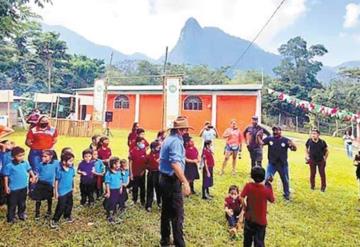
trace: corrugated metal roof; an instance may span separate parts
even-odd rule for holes
[[[245,84],[237,85],[229,84],[226,84],[222,85],[183,85],[182,88],[183,91],[255,91],[260,90],[262,89],[262,85],[258,84]],[[162,91],[162,86],[160,85],[151,85],[121,86],[110,86],[112,85],[108,86],[108,91]],[[84,88],[74,89],[75,92],[93,91],[93,87],[88,87],[90,88]]]

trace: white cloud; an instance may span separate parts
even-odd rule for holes
[[[202,26],[216,26],[233,35],[248,39],[252,39],[270,16],[281,0],[177,0],[58,0],[53,0],[53,5],[47,5],[44,9],[40,9],[36,11],[44,17],[44,23],[62,25],[77,32],[92,41],[100,44],[107,45],[126,53],[143,52],[156,58],[162,55],[167,45],[171,47],[175,45],[185,21],[191,16],[196,18]],[[261,46],[268,47],[272,39],[282,30],[290,26],[300,16],[306,11],[305,0],[289,0],[285,3],[257,42]]]
[[[360,23],[360,4],[351,3],[346,6],[346,13],[344,17],[345,20],[344,21],[343,26],[346,28],[353,28],[359,25]]]

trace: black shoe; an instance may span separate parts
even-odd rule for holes
[[[196,195],[196,193],[193,189],[191,192],[192,195]]]
[[[211,200],[211,198],[207,195],[203,195],[202,198],[204,200]]]
[[[283,195],[283,196],[286,201],[290,201],[290,196],[288,195]]]
[[[40,213],[36,213],[35,216],[35,220],[40,220]]]
[[[164,239],[166,240],[161,240],[160,243],[161,247],[166,247],[171,246],[172,243],[171,243],[170,239]]]
[[[325,192],[325,188],[321,188],[321,192]]]
[[[50,228],[53,229],[57,229],[59,226],[58,222],[57,222],[53,220],[51,220],[50,224]]]
[[[27,219],[27,215],[25,213],[20,215],[19,216],[19,220],[24,221]]]
[[[50,218],[52,213],[50,212],[52,211],[48,211],[45,215],[45,218]]]
[[[152,210],[152,208],[151,207],[147,207],[146,210],[146,211],[150,213]]]

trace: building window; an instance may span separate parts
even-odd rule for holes
[[[123,95],[118,95],[120,96],[116,96],[114,102],[114,108],[117,109],[129,109],[129,98],[127,96]]]
[[[201,99],[197,96],[189,96],[185,98],[184,105],[184,110],[202,110],[202,103]]]

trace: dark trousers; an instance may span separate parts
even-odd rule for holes
[[[58,199],[57,205],[55,211],[55,213],[53,217],[53,220],[56,222],[60,220],[61,216],[64,216],[64,218],[70,218],[71,216],[73,204],[73,195],[72,191],[62,196],[59,196]]]
[[[248,148],[251,160],[251,166],[252,168],[257,165],[258,166],[262,166],[263,151],[262,148]]]
[[[265,245],[265,238],[266,226],[264,226],[245,220],[244,231],[244,237],[243,244],[244,242],[244,247],[251,247],[252,245],[252,243],[254,243],[254,247],[264,247]]]
[[[281,181],[282,181],[283,187],[284,196],[288,197],[290,195],[289,184],[289,177],[288,168],[288,164],[287,162],[284,164],[275,164],[269,163],[266,172],[266,181],[269,177],[273,177],[277,171],[279,173]]]
[[[141,176],[134,176],[134,180],[132,192],[133,197],[133,201],[136,203],[138,199],[138,192],[140,188],[140,200],[141,204],[145,204],[145,174]]]
[[[311,188],[314,189],[315,187],[315,183],[316,169],[318,168],[319,173],[321,178],[321,189],[324,190],[326,189],[326,175],[325,171],[326,163],[325,161],[315,162],[317,161],[311,161],[309,162],[310,170],[310,180]]]
[[[87,201],[89,205],[93,203],[94,203],[94,194],[96,185],[95,181],[94,183],[80,183],[80,191],[81,197],[80,204],[83,205],[84,205]]]
[[[181,184],[179,180],[174,176],[169,177],[161,173],[160,178],[160,187],[162,199],[161,222],[161,246],[170,244],[170,225],[171,223],[175,246],[180,247],[186,246],[183,235],[183,227],[184,215],[183,198]]]
[[[160,205],[161,203],[161,196],[159,184],[159,171],[149,171],[147,177],[147,186],[146,193],[147,191],[146,208],[153,206],[152,205],[154,196],[154,191],[155,189],[157,204]]]
[[[39,199],[37,202],[36,200],[35,207],[35,213],[36,215],[40,215],[41,202]],[[48,198],[50,199],[47,199],[47,207],[48,205],[47,213],[50,214],[51,214],[52,208],[52,198]]]
[[[96,186],[95,191],[97,199],[99,199],[104,194],[103,183],[103,176],[96,176]]]
[[[17,213],[19,218],[23,217],[26,209],[27,187],[23,189],[15,190],[10,192],[7,199],[7,204],[8,208],[7,215],[7,219],[8,223],[13,221],[15,217],[16,208],[17,206]]]
[[[238,217],[240,214],[242,209],[239,207],[234,210],[233,209],[233,214],[234,215],[230,216],[226,213],[225,212],[225,216],[228,222],[229,227],[235,227],[238,222]]]

